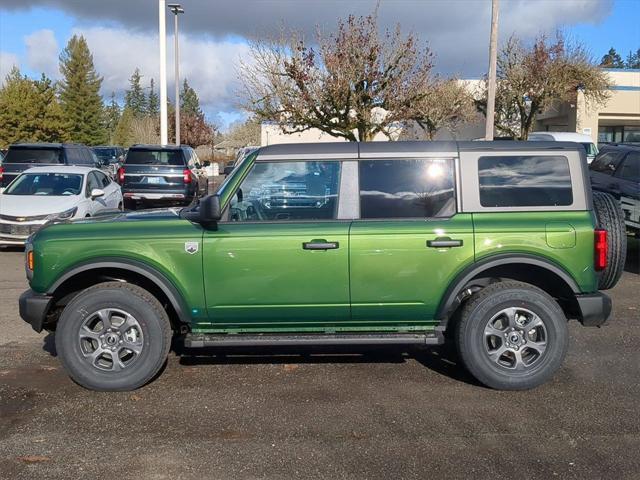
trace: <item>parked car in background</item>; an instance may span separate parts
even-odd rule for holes
[[[114,178],[123,161],[125,156],[125,151],[123,147],[115,146],[97,146],[92,148],[92,149],[99,161],[102,169],[109,172]]]
[[[123,209],[123,200],[120,187],[99,169],[84,167],[35,167],[22,172],[0,195],[0,245],[22,245],[30,234],[36,232],[48,221],[67,220],[90,217],[107,210]]]
[[[605,192],[615,197],[620,203],[625,215],[625,222],[627,229],[640,237],[640,145],[624,144],[608,144],[603,146],[599,154],[590,166],[590,174],[592,186],[594,190]]]
[[[207,192],[208,178],[204,169],[194,150],[188,146],[135,145],[129,148],[122,167],[117,171],[117,181],[121,184],[126,208],[136,208],[140,206],[158,206],[187,205]]]
[[[25,143],[11,145],[0,169],[0,188],[4,188],[23,171],[36,166],[53,165],[51,166],[70,165],[93,167],[99,167],[97,158],[89,147],[79,144],[55,143]]]
[[[528,140],[533,141],[551,141],[574,142],[581,144],[585,148],[588,163],[590,164],[594,159],[598,153],[598,147],[594,144],[590,135],[577,133],[578,132],[548,132],[542,131],[540,132],[531,132],[528,137]]]

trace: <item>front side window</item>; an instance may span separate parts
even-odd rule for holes
[[[621,155],[617,152],[608,152],[604,153],[601,153],[592,163],[589,168],[591,170],[610,175],[614,173],[621,160]]]
[[[50,196],[72,196],[80,194],[82,188],[83,176],[78,174],[48,173],[42,173],[34,174],[26,173],[21,175],[13,182],[9,186],[4,192],[5,195],[27,195]]]
[[[479,158],[478,163],[480,194],[480,202],[483,207],[525,207],[548,206],[567,206],[573,203],[570,173],[568,159],[563,156],[533,156],[488,156]]]
[[[232,198],[230,205],[229,220],[238,222],[316,220],[335,219],[337,214],[338,193],[341,165],[336,161],[299,161],[297,162],[259,162],[254,165]]]
[[[90,172],[87,180],[87,184],[86,193],[87,197],[91,195],[91,192],[95,189],[102,189],[102,185],[96,173],[97,172]]]
[[[449,217],[455,213],[455,199],[453,159],[404,159],[400,160],[363,160],[359,162],[361,219],[414,218]]]

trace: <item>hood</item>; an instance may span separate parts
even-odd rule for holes
[[[25,217],[45,215],[60,213],[75,207],[78,203],[78,196],[47,196],[25,195],[12,195],[0,194],[0,214],[12,216],[21,216]]]
[[[172,220],[179,217],[180,208],[165,208],[161,209],[157,209],[138,211],[120,212],[111,210],[102,214],[99,213],[90,218],[75,220],[74,224],[87,223],[125,222],[140,221]]]

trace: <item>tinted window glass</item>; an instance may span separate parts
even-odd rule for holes
[[[95,172],[90,172],[87,181],[87,186],[86,193],[88,197],[90,195],[92,190],[95,189],[102,189],[102,185],[97,176]]]
[[[478,166],[479,170],[480,198],[481,205],[485,207],[517,207],[540,206],[556,206],[571,205],[573,200],[572,195],[568,158],[561,156],[491,156],[489,157],[480,157]]]
[[[185,165],[181,150],[167,150],[163,151],[145,150],[129,150],[125,160],[125,164],[171,166],[181,166]]]
[[[359,162],[360,176],[360,195],[361,217],[370,219],[385,218],[447,217],[455,214],[454,176],[452,160],[438,159],[408,159],[404,160],[377,160],[363,161]]]
[[[7,164],[10,163],[46,164],[57,164],[62,163],[61,149],[20,148],[10,148],[3,162]]]
[[[620,169],[619,176],[624,179],[636,182],[640,182],[640,152],[630,152],[627,156],[624,163]]]
[[[86,163],[81,150],[75,147],[71,147],[66,149],[67,161],[68,164],[77,165],[81,165]]]
[[[2,194],[11,195],[27,195],[50,196],[63,196],[78,195],[82,188],[83,176],[78,174],[43,173],[41,174],[22,174],[14,181],[10,185]]]
[[[615,171],[619,163],[620,163],[621,157],[618,152],[605,152],[607,153],[602,153],[594,160],[590,166],[590,170],[591,170],[610,175]]]
[[[268,221],[279,220],[283,221],[336,219],[340,166],[340,162],[322,161],[320,162],[288,162],[256,163],[243,182],[231,201],[230,214],[230,221]]]
[[[104,188],[108,187],[111,182],[109,178],[104,174],[99,172],[94,172],[97,176],[97,177],[103,188]]]

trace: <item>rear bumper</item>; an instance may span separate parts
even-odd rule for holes
[[[182,203],[191,201],[194,196],[186,192],[151,192],[129,191],[124,190],[123,193],[124,200],[138,202],[159,204],[164,203],[168,204],[175,203]]]
[[[19,312],[21,317],[25,322],[29,323],[36,332],[40,332],[42,331],[46,316],[49,310],[53,297],[46,295],[39,294],[30,289],[21,294],[19,298]]]
[[[605,294],[601,292],[597,292],[592,294],[577,295],[576,299],[578,303],[579,311],[579,321],[585,326],[601,326],[606,322],[610,315],[612,308],[612,303],[610,298]]]

